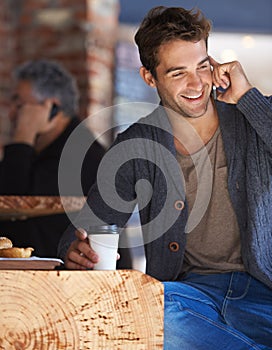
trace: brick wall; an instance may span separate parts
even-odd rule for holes
[[[14,66],[16,63],[16,47],[17,43],[16,39],[17,27],[17,11],[13,11],[15,1],[9,0],[11,1],[0,1],[0,128],[1,138],[0,142],[6,142],[8,135],[8,120],[7,116],[8,112],[8,102],[10,94],[11,81],[10,77]]]
[[[10,77],[12,69],[18,64],[26,60],[40,58],[53,59],[62,63],[70,72],[76,76],[80,91],[80,115],[82,119],[97,110],[112,104],[113,74],[115,35],[118,26],[119,0],[35,0],[1,0],[0,5],[0,89],[0,106],[1,134],[5,134],[8,107],[7,103],[11,88],[11,81]],[[99,132],[100,125],[90,125]]]

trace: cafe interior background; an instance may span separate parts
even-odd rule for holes
[[[241,62],[251,83],[256,86],[265,94],[272,94],[272,67],[271,63],[272,51],[272,0],[230,0],[222,2],[217,0],[170,0],[166,1],[146,0],[129,1],[125,0],[1,0],[0,5],[0,146],[9,140],[9,122],[8,118],[9,100],[12,87],[11,71],[20,63],[26,60],[44,58],[59,61],[76,77],[80,91],[80,116],[82,120],[88,116],[88,125],[96,135],[100,135],[100,140],[107,147],[118,132],[152,109],[158,101],[155,91],[144,84],[138,73],[140,65],[137,49],[133,41],[135,31],[140,21],[151,7],[162,5],[169,6],[180,6],[190,9],[198,6],[212,22],[213,29],[209,39],[209,54],[220,62],[224,62],[237,59]],[[135,269],[144,270],[145,265],[137,214],[135,214],[129,224],[128,237],[133,249]],[[114,132],[103,132],[106,130],[114,130]]]

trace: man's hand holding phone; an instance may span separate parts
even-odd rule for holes
[[[21,143],[34,144],[37,136],[47,131],[49,127],[50,121],[50,115],[53,106],[51,100],[47,100],[40,104],[28,103],[21,105],[17,112],[14,131],[12,139],[12,142]]]
[[[210,58],[210,63],[213,68],[212,75],[213,79],[213,83],[217,90],[217,99],[227,103],[236,104],[239,100],[246,92],[252,88],[252,86],[249,82],[246,76],[240,63],[236,61],[220,64],[211,57]]]

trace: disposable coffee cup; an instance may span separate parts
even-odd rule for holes
[[[94,251],[98,254],[99,258],[99,262],[94,265],[94,270],[116,270],[117,256],[118,245],[119,239],[118,229],[116,225],[105,225],[101,226],[93,226],[89,227],[88,232],[88,237],[90,245]]]

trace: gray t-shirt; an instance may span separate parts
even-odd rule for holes
[[[209,142],[200,150],[192,155],[187,155],[177,154],[177,158],[179,162],[183,173],[186,189],[186,197],[189,208],[189,216],[187,226],[187,241],[183,266],[181,274],[190,272],[204,274],[229,272],[230,271],[244,271],[241,255],[240,235],[237,220],[230,199],[227,187],[227,166],[221,133],[219,127]],[[205,161],[209,158],[210,162]]]

